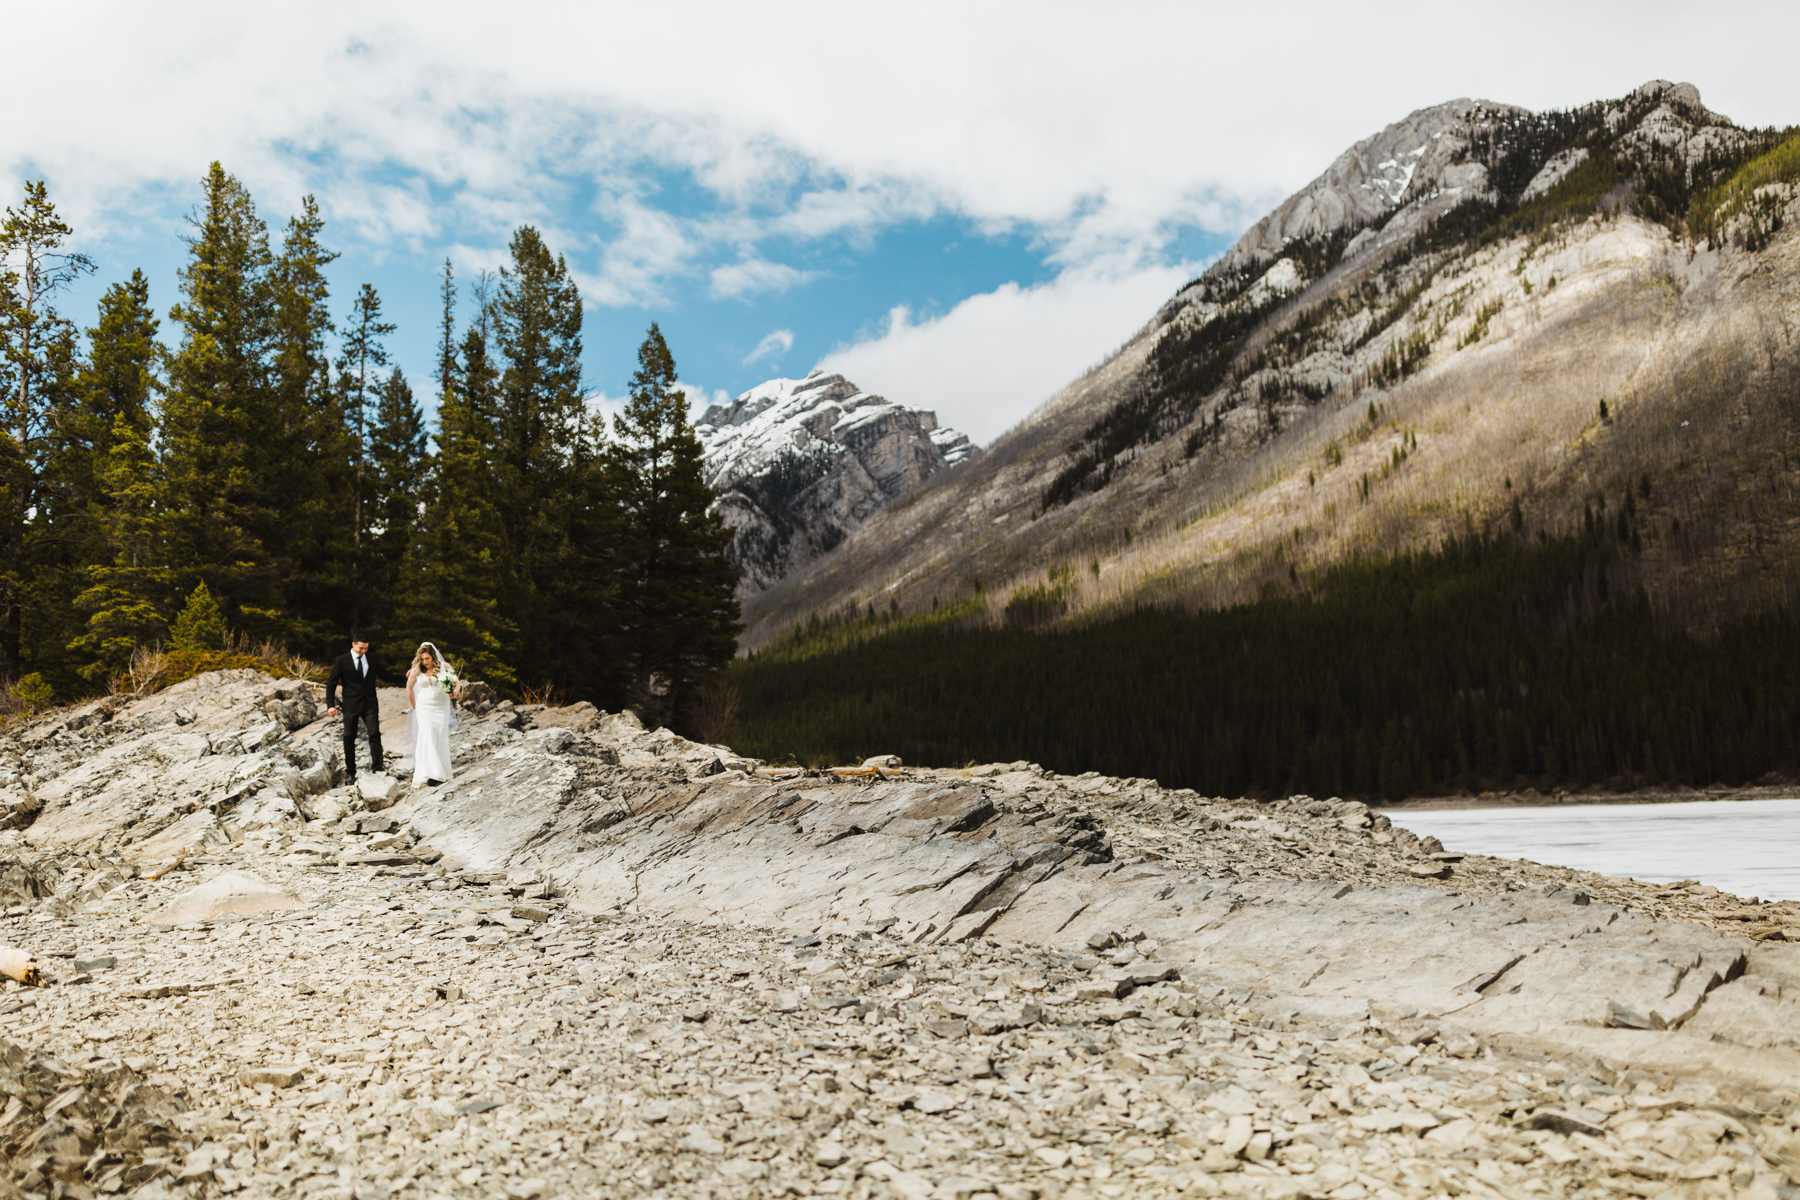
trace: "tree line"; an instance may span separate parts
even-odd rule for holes
[[[438,641],[466,673],[503,689],[545,688],[615,706],[635,702],[679,713],[732,655],[739,626],[728,534],[714,513],[672,352],[655,324],[642,342],[626,408],[610,422],[587,405],[582,383],[583,305],[566,263],[530,225],[512,234],[507,266],[464,289],[444,262],[436,343],[437,432],[431,437],[412,382],[389,358],[393,325],[374,286],[362,283],[341,320],[333,314],[324,216],[310,195],[274,244],[246,188],[216,162],[203,178],[167,343],[142,270],[107,288],[84,335],[56,306],[71,284],[96,269],[38,181],[0,222],[0,683],[27,680],[34,693],[68,698],[107,684],[138,650],[184,632],[223,628],[322,657],[358,626],[401,662],[420,639]]]
[[[1634,529],[1624,509],[1615,518],[1590,510],[1581,531],[1554,537],[1473,533],[1433,551],[1335,566],[1301,591],[1218,611],[1142,610],[1050,630],[988,625],[962,605],[934,614],[848,617],[842,626],[815,623],[733,668],[740,699],[738,749],[767,758],[844,762],[886,752],[929,766],[1027,758],[1057,770],[1147,777],[1216,794],[1336,794],[1391,798],[1484,789],[1739,783],[1800,766],[1793,732],[1800,727],[1800,610],[1789,604],[1702,638],[1657,621],[1635,576]]]

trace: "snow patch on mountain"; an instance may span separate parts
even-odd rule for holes
[[[803,379],[772,379],[749,389],[727,404],[710,405],[695,423],[704,450],[707,482],[719,495],[718,509],[735,534],[734,549],[743,571],[741,592],[763,590],[794,568],[831,549],[873,515],[938,472],[965,462],[976,450],[965,434],[940,426],[934,412],[908,407],[863,390],[840,374],[816,370]]]

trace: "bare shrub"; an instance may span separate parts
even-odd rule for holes
[[[708,677],[698,689],[689,716],[690,733],[699,741],[714,745],[727,744],[735,734],[741,697],[739,684],[729,671],[719,671]]]
[[[137,647],[126,666],[110,680],[109,690],[113,695],[140,696],[152,694],[205,673],[217,670],[254,669],[275,678],[322,682],[326,676],[326,669],[270,640],[255,642],[243,634],[233,634],[224,648],[172,650],[159,645]]]
[[[527,705],[541,705],[547,707],[559,707],[567,703],[567,696],[555,683],[545,682],[538,685],[522,685],[521,690],[521,702]]]

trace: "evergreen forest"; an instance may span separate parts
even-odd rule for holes
[[[1561,536],[1472,532],[1436,550],[1331,567],[1307,589],[1224,610],[1192,612],[1153,608],[1042,629],[1023,611],[994,626],[976,601],[916,614],[861,612],[812,622],[736,667],[740,751],[779,760],[854,762],[884,752],[927,766],[1027,759],[1059,771],[1147,777],[1210,794],[1315,794],[1388,798],[1492,789],[1742,783],[1794,768],[1800,717],[1800,611],[1789,605],[1703,637],[1656,620],[1635,575],[1629,529],[1595,516],[1580,531]]]
[[[728,532],[715,515],[671,349],[653,324],[642,342],[626,408],[610,422],[588,407],[582,379],[583,306],[567,265],[529,225],[511,235],[507,266],[462,285],[445,262],[435,343],[435,378],[413,381],[389,361],[397,331],[374,287],[364,283],[341,310],[333,301],[326,222],[310,196],[274,237],[242,184],[215,162],[202,180],[177,297],[155,299],[141,270],[110,284],[85,330],[59,307],[71,284],[96,270],[42,182],[30,182],[0,222],[0,690],[16,710],[118,687],[140,656],[159,647],[217,662],[232,648],[275,646],[314,662],[340,652],[354,628],[370,636],[396,675],[420,640],[436,640],[464,673],[502,690],[639,706],[680,723],[733,653],[739,624]],[[419,396],[436,393],[436,431],[429,431]]]

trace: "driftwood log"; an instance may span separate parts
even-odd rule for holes
[[[812,775],[840,779],[900,779],[906,777],[897,767],[898,761],[896,757],[893,765],[870,762],[860,766],[831,767],[818,770],[801,767],[758,767],[754,773],[759,777],[776,783]]]
[[[28,951],[16,947],[0,945],[0,974],[27,986],[37,986],[43,981],[38,966]]]

